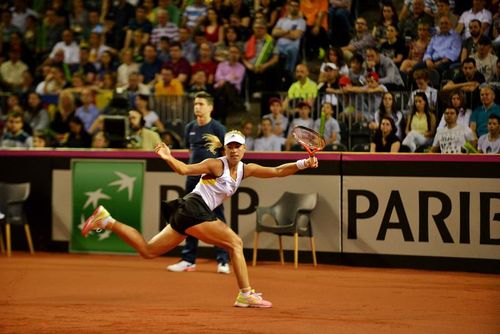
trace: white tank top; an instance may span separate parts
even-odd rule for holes
[[[231,176],[226,156],[221,158],[216,158],[223,162],[223,174],[219,177],[209,174],[202,174],[198,183],[193,191],[193,193],[200,195],[211,210],[213,210],[221,204],[227,198],[228,198],[234,194],[238,188],[243,178],[243,162],[239,161],[237,168],[237,176],[235,181]]]

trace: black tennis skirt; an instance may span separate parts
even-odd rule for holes
[[[200,195],[191,193],[181,198],[170,201],[161,201],[161,211],[164,217],[174,230],[181,234],[186,235],[185,231],[190,227],[200,224],[207,221],[213,221],[218,219],[216,215],[209,208]]]

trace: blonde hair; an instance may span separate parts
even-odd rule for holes
[[[213,154],[216,154],[217,149],[221,148],[223,145],[218,137],[212,134],[207,134],[203,135],[203,137],[207,142],[205,145],[208,150],[209,151]],[[232,130],[226,133],[226,135],[228,135],[234,133],[240,135],[244,138],[246,138],[245,137],[241,131],[237,130]]]

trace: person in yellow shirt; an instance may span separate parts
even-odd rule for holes
[[[169,68],[162,68],[160,75],[154,87],[155,92],[155,96],[182,96],[184,93],[184,89],[181,82],[174,77],[173,69]]]

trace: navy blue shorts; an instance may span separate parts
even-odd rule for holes
[[[174,230],[180,234],[187,235],[185,231],[189,228],[207,221],[213,221],[218,219],[217,217],[210,209],[201,197],[197,194],[190,193],[182,198],[166,202],[165,200],[161,204],[161,210],[164,217]]]

